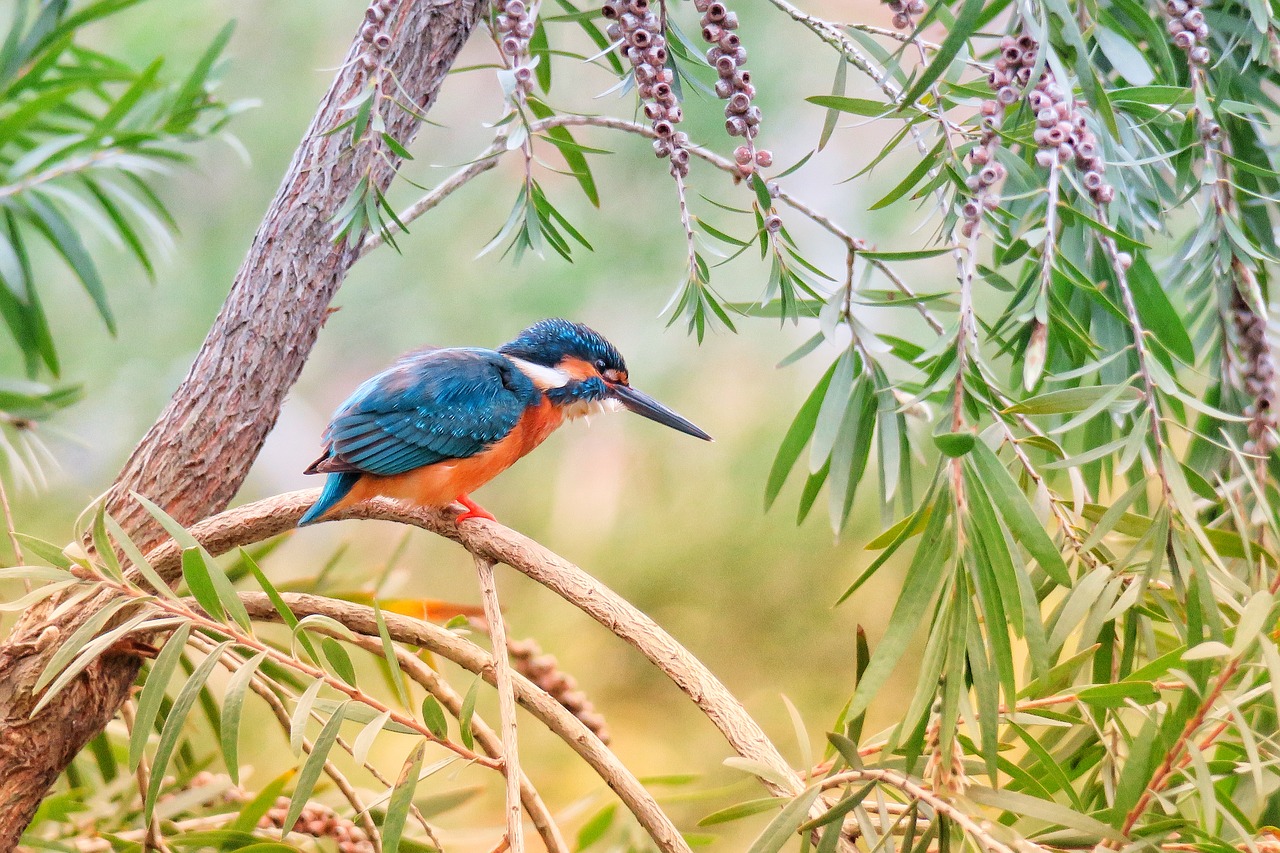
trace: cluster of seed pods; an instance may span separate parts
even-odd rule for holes
[[[508,640],[508,650],[514,669],[546,692],[577,718],[605,744],[610,743],[610,734],[605,720],[579,686],[574,678],[560,668],[557,660],[553,655],[545,654],[534,639]]]
[[[915,18],[925,12],[925,5],[923,0],[889,0],[887,5],[894,14],[892,20],[893,26],[900,30],[907,30],[914,26]]]
[[[719,78],[714,86],[716,95],[727,102],[724,113],[726,131],[730,136],[746,138],[746,143],[735,150],[735,161],[742,176],[749,176],[757,167],[766,168],[772,164],[772,153],[765,149],[756,150],[753,141],[758,134],[762,115],[760,108],[752,103],[756,92],[749,72],[745,67],[747,53],[736,30],[738,26],[737,14],[729,10],[721,0],[694,0],[695,9],[701,13],[701,35],[710,46],[705,58],[716,70]]]
[[[386,30],[384,25],[398,4],[399,0],[375,0],[366,9],[365,16],[366,22],[363,26],[360,33],[362,40],[372,48],[374,52],[367,51],[360,58],[361,65],[367,70],[371,70],[379,64],[375,54],[385,51],[392,45],[392,37]]]
[[[659,19],[650,8],[650,0],[606,0],[602,8],[604,16],[612,21],[607,30],[610,39],[624,41],[624,52],[633,69],[636,85],[644,105],[644,112],[657,136],[653,144],[657,157],[669,158],[673,175],[682,178],[688,175],[690,155],[687,149],[688,139],[686,134],[675,129],[683,115],[673,87],[674,72],[666,67],[667,55],[666,42]]]
[[[1082,185],[1096,204],[1105,205],[1114,199],[1114,188],[1105,181],[1104,166],[1097,138],[1089,128],[1083,111],[1078,109],[1073,95],[1060,86],[1051,70],[1045,69],[1026,98],[1036,118],[1036,127],[1033,137],[1039,148],[1036,155],[1037,165],[1047,168],[1055,164],[1073,163],[1080,173]],[[1001,49],[988,83],[996,94],[995,103],[998,107],[1008,107],[1019,99],[1021,90],[1027,86],[1036,63],[1038,44],[1030,35],[1018,37],[1006,36],[1001,41]]]
[[[363,829],[322,804],[309,802],[303,808],[293,827],[289,831],[305,834],[317,839],[332,839],[339,853],[374,853],[375,847]],[[280,796],[259,821],[259,828],[281,830],[287,817],[291,802],[288,797]]]
[[[494,20],[495,32],[499,39],[502,52],[510,58],[513,66],[516,85],[521,92],[527,94],[532,90],[534,76],[533,70],[527,63],[529,42],[535,31],[534,16],[525,0],[506,0],[500,5],[501,11]]]
[[[974,195],[961,206],[961,232],[964,237],[971,238],[977,234],[984,209],[991,210],[998,206],[1000,197],[996,186],[1006,175],[1006,168],[995,160],[995,156],[1000,144],[1000,138],[997,129],[1005,111],[1004,105],[995,100],[988,100],[982,104],[982,137],[979,143],[969,154],[970,161],[976,170],[967,180],[967,185]]]
[[[1165,9],[1169,16],[1168,30],[1176,46],[1187,52],[1189,60],[1196,65],[1206,65],[1211,57],[1207,43],[1209,28],[1201,7],[1204,0],[1166,0]]]
[[[1244,358],[1239,370],[1245,391],[1253,401],[1241,412],[1249,421],[1247,428],[1249,438],[1243,446],[1244,452],[1267,456],[1277,447],[1278,414],[1276,406],[1276,383],[1274,359],[1267,333],[1267,322],[1265,317],[1258,314],[1251,308],[1237,288],[1233,295],[1231,309],[1236,343]]]

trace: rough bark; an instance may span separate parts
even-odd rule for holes
[[[108,507],[146,546],[159,540],[159,532],[129,495],[130,490],[144,494],[188,524],[224,508],[239,489],[302,368],[321,328],[330,302],[359,253],[363,233],[335,244],[332,217],[366,175],[372,186],[385,189],[394,177],[394,163],[376,137],[352,149],[348,132],[325,134],[353,115],[342,109],[374,79],[364,57],[376,57],[376,65],[402,88],[387,87],[402,104],[406,95],[420,108],[415,113],[387,103],[383,111],[388,132],[403,144],[411,142],[445,77],[479,17],[483,0],[403,0],[383,26],[392,43],[381,53],[358,35],[321,103],[260,226],[223,307],[187,375],[156,422],[135,449],[108,496]],[[84,744],[105,726],[125,699],[141,665],[136,657],[110,656],[91,667],[34,718],[31,687],[54,649],[93,609],[94,602],[61,612],[55,600],[27,613],[0,648],[0,851],[12,850],[49,786]]]

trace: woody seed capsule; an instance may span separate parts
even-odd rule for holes
[[[773,155],[771,151],[767,149],[761,149],[756,152],[755,159],[756,164],[762,168],[767,168],[773,165]]]

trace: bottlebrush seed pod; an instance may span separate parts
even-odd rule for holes
[[[678,106],[670,106],[666,112],[666,118],[674,124],[681,122],[683,117],[682,109]]]
[[[993,164],[989,163],[979,171],[978,176],[981,184],[988,186],[996,182],[1000,176],[1000,170],[997,168],[998,164]]]
[[[980,106],[980,111],[981,115],[988,117],[994,116],[998,113],[1000,108],[997,102],[993,100],[984,100]]]
[[[375,25],[370,23],[363,26],[360,32],[362,40],[368,43],[371,43],[378,32],[378,27]]]
[[[1101,204],[1109,204],[1114,198],[1114,189],[1111,185],[1105,184],[1094,194],[1095,200]]]
[[[1166,11],[1171,17],[1180,17],[1188,12],[1189,6],[1185,0],[1169,0],[1165,6]]]
[[[733,76],[734,85],[740,90],[745,91],[751,84],[751,75],[748,70],[744,69],[735,72]],[[753,96],[750,92],[748,96]]]
[[[619,41],[622,37],[621,27],[616,22],[609,24],[606,30],[606,33],[609,39],[613,42]]]
[[[687,134],[681,131],[676,131],[671,137],[673,144],[682,147],[689,145],[689,138]]]
[[[1057,148],[1058,158],[1059,162],[1065,164],[1069,162],[1074,155],[1074,150],[1071,146],[1064,143],[1059,145]]]
[[[726,99],[733,94],[734,88],[731,81],[721,78],[716,81],[714,89],[716,96],[721,99]]]
[[[652,40],[652,34],[648,31],[644,29],[638,29],[631,33],[629,39],[632,46],[642,50],[648,48]]]
[[[514,56],[519,53],[521,45],[519,39],[510,36],[502,40],[502,49],[504,53]]]
[[[920,15],[924,13],[926,8],[923,0],[912,0],[908,4],[907,11],[911,14],[916,15]]]
[[[981,202],[984,209],[989,211],[997,209],[999,206],[1000,200],[997,195],[988,193],[983,195],[981,199]]]
[[[995,70],[1006,73],[1008,73],[1010,67],[1009,64],[1001,54],[995,59],[994,64]]]
[[[672,97],[672,90],[670,84],[665,82],[659,82],[654,85],[654,97],[660,101],[664,101]]]
[[[506,13],[514,17],[519,17],[524,16],[527,11],[527,7],[524,0],[508,0],[504,6]]]
[[[397,4],[397,0],[379,0],[378,7],[385,12],[390,12]]]
[[[711,0],[694,0],[694,9],[700,13],[705,13],[710,5]]]
[[[671,147],[668,141],[664,139],[655,139],[653,142],[653,148],[655,155],[661,158],[668,157],[671,153]]]
[[[632,13],[638,16],[642,16],[649,12],[650,6],[649,0],[630,0],[629,4],[629,8]]]
[[[372,42],[373,47],[380,51],[384,51],[390,48],[393,42],[392,38],[388,33],[380,32],[374,38]]]
[[[646,52],[645,57],[646,62],[658,67],[664,66],[668,57],[668,53],[664,45],[658,44],[650,47]]]
[[[1102,175],[1096,171],[1089,171],[1083,177],[1082,182],[1086,189],[1092,192],[1100,188],[1104,183]]]
[[[1209,63],[1211,56],[1210,49],[1203,45],[1195,46],[1190,52],[1189,57],[1194,64],[1201,65],[1205,65]]]
[[[981,187],[981,181],[977,174],[966,177],[965,182],[967,188],[972,191],[977,192]]]
[[[1203,41],[1207,40],[1209,33],[1209,28],[1207,23],[1202,23],[1195,29],[1194,33],[1199,41]]]
[[[644,113],[647,119],[654,121],[658,120],[666,116],[666,110],[660,105],[653,102],[647,102],[644,106]]]
[[[1182,18],[1182,22],[1187,29],[1193,30],[1205,22],[1205,17],[1202,11],[1198,9],[1190,9]]]
[[[1036,117],[1037,123],[1040,127],[1045,128],[1052,127],[1057,124],[1059,119],[1056,111],[1052,109],[1045,109],[1037,112]]]
[[[969,158],[972,164],[980,167],[988,163],[991,155],[987,148],[983,147],[976,147],[970,151]]]
[[[997,98],[998,102],[1006,106],[1011,105],[1017,101],[1018,97],[1017,91],[1010,86],[1003,86],[997,92]]]
[[[781,217],[776,214],[771,214],[765,218],[764,223],[767,230],[772,233],[776,233],[782,229],[783,223]]]
[[[1194,34],[1183,30],[1174,34],[1173,39],[1176,46],[1184,50],[1189,50],[1195,46],[1196,40]]]
[[[378,5],[371,5],[366,10],[365,16],[367,21],[374,23],[381,23],[385,18],[386,14]]]
[[[1094,158],[1097,154],[1097,147],[1095,143],[1087,139],[1078,143],[1076,147],[1076,155],[1082,160],[1088,160]]]
[[[671,156],[673,162],[682,165],[686,165],[689,161],[690,155],[687,149],[681,147],[673,149]]]
[[[1037,46],[1035,39],[1029,35],[1022,35],[1015,40],[1015,44],[1025,53],[1034,51]]]
[[[514,76],[518,83],[523,84],[531,84],[533,77],[533,72],[531,68],[527,66],[520,66],[515,69]]]
[[[737,116],[726,119],[725,125],[727,134],[735,137],[742,136],[746,133],[747,127],[746,121],[742,118]]]
[[[495,26],[499,31],[506,32],[510,31],[512,27],[512,22],[510,17],[505,14],[501,14],[496,17]]]
[[[1002,58],[1010,65],[1017,65],[1021,64],[1022,58],[1022,52],[1017,46],[1012,46],[1002,50]]]
[[[978,228],[978,222],[974,220],[966,220],[962,222],[960,230],[962,235],[966,238],[972,238],[977,234]]]
[[[720,25],[709,23],[702,28],[702,36],[704,40],[709,43],[718,43],[721,36],[724,32]]]
[[[1049,144],[1049,139],[1048,135],[1051,128],[1038,127],[1033,132],[1033,141],[1040,146],[1045,146]]]
[[[739,46],[734,52],[733,56],[736,66],[742,66],[747,62],[748,54],[745,47]]]
[[[709,21],[713,23],[721,23],[725,18],[727,14],[727,9],[723,3],[719,2],[712,2],[707,8],[705,13]]]
[[[674,75],[672,70],[668,68],[662,68],[657,71],[655,77],[659,82],[667,84],[669,86],[674,82]]]
[[[737,29],[739,25],[739,20],[736,12],[728,11],[720,24],[724,29],[731,30]]]
[[[902,0],[889,0],[887,6],[892,13],[902,13],[906,11],[906,3]]]
[[[746,112],[751,105],[750,99],[743,92],[737,92],[731,96],[728,100],[727,110],[734,114],[741,114]]]
[[[1167,22],[1166,27],[1167,30],[1171,36],[1175,36],[1187,29],[1180,18],[1172,18]]]
[[[892,19],[892,23],[895,28],[900,30],[909,28],[911,25],[911,21],[907,14],[902,12],[900,12],[893,15]]]
[[[632,14],[628,11],[623,10],[623,7],[619,7],[619,11],[618,20],[622,28],[624,33],[628,33],[642,25],[641,19]]]
[[[515,24],[513,29],[516,36],[523,39],[529,39],[533,36],[535,29],[535,24],[530,18],[524,18]]]
[[[720,54],[717,48],[718,57],[714,61],[715,68],[721,77],[731,77],[736,67],[735,59],[731,56]]]
[[[734,152],[735,163],[742,164],[751,162],[753,157],[752,152],[749,146],[741,145],[736,148]]]
[[[762,168],[767,168],[773,165],[773,153],[768,149],[761,149],[756,152],[755,159],[756,165]]]
[[[754,126],[759,124],[762,119],[762,110],[757,106],[750,106],[745,114],[745,118],[749,126]]]
[[[618,19],[620,12],[619,7],[611,0],[607,0],[602,6],[602,15],[608,19]]]
[[[670,136],[673,132],[674,128],[670,121],[663,119],[659,119],[653,123],[653,131],[661,138],[665,138]]]
[[[741,45],[741,39],[737,34],[731,31],[724,31],[718,41],[719,46],[726,52],[736,52]]]
[[[966,219],[971,220],[979,218],[981,212],[981,208],[977,202],[971,200],[966,202],[962,205],[961,212],[962,216]]]

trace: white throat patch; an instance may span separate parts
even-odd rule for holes
[[[539,390],[545,390],[564,387],[573,378],[567,371],[530,362],[515,357],[507,356],[509,360],[531,380]]]
[[[564,406],[562,410],[566,419],[571,420],[579,418],[588,418],[593,415],[602,413],[623,411],[624,408],[619,400],[611,398],[589,401],[580,401]]]

